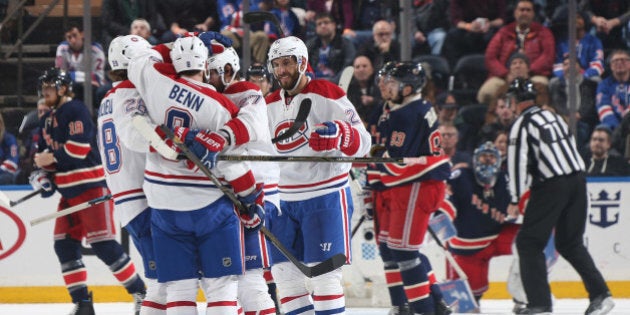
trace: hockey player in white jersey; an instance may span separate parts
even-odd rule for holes
[[[208,58],[208,82],[240,108],[239,117],[244,114],[254,118],[264,125],[264,130],[257,141],[250,141],[244,145],[249,155],[273,155],[273,150],[270,134],[267,128],[268,119],[267,118],[266,103],[259,87],[253,83],[241,80],[239,74],[240,67],[238,54],[232,47],[226,48],[219,44],[213,44],[214,54]],[[245,242],[246,272],[239,277],[239,300],[245,314],[276,314],[274,302],[268,291],[263,268],[270,268],[271,264],[268,250],[269,246],[264,236],[260,231],[247,229],[245,233]],[[270,213],[277,210],[279,206],[278,180],[280,171],[277,162],[252,162],[251,167],[258,185],[264,185],[265,201],[265,212]]]
[[[279,39],[271,45],[268,57],[268,69],[278,81],[281,88],[267,97],[270,130],[274,137],[285,132],[292,124],[302,100],[309,98],[313,105],[305,123],[292,137],[275,143],[276,154],[298,156],[365,156],[369,151],[371,139],[354,107],[349,101],[341,88],[325,80],[312,80],[305,75],[308,63],[308,51],[303,41],[293,36]],[[350,264],[350,220],[353,210],[348,177],[351,163],[325,163],[309,162],[305,163],[288,163],[281,168],[279,188],[282,212],[274,212],[269,215],[269,224],[272,232],[305,263],[313,264],[329,258],[336,254],[345,254]],[[306,286],[304,276],[276,250],[272,248],[272,273],[278,287],[282,312],[294,314],[345,314],[345,305],[340,268],[326,274],[311,278],[312,296]]]
[[[237,115],[239,109],[228,99],[203,82],[207,63],[208,49],[198,37],[185,37],[175,40],[170,51],[166,45],[159,45],[150,50],[142,51],[130,62],[128,70],[130,80],[135,86],[147,105],[147,112],[152,121],[172,128],[180,139],[220,178],[231,185],[243,203],[251,211],[240,215],[229,199],[204,175],[191,169],[186,161],[167,160],[156,154],[149,154],[147,158],[144,188],[150,208],[154,210],[151,220],[159,282],[167,284],[167,313],[180,315],[197,314],[196,299],[199,277],[206,292],[207,306],[206,315],[237,314],[237,300],[238,276],[244,272],[243,245],[243,233],[239,218],[246,228],[257,228],[264,219],[262,187],[258,188],[247,163],[220,162],[216,165],[216,156],[226,145],[225,138],[214,131],[220,129]],[[229,147],[225,151],[233,154],[241,154],[242,149]]]
[[[115,210],[122,226],[127,230],[143,260],[147,289],[146,297],[134,295],[136,302],[136,313],[154,315],[165,314],[166,302],[165,285],[157,283],[157,273],[151,234],[151,211],[148,207],[146,197],[142,189],[144,180],[145,156],[148,151],[148,143],[134,131],[131,122],[133,116],[147,111],[144,104],[132,83],[127,80],[127,67],[134,50],[150,49],[151,45],[143,38],[136,35],[128,35],[114,38],[109,46],[108,62],[111,68],[109,75],[113,82],[113,87],[102,100],[97,119],[98,126],[97,135],[99,150],[105,171],[107,184],[114,198]],[[142,302],[144,310],[139,309]]]

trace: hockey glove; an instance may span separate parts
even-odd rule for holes
[[[264,197],[263,184],[256,184],[255,190],[248,195],[243,197],[239,196],[238,198],[245,208],[247,212],[243,213],[242,211],[240,214],[240,219],[243,225],[247,230],[254,231],[259,229],[264,222],[265,213],[264,208]]]
[[[29,182],[34,190],[38,190],[42,189],[41,195],[43,198],[47,198],[53,195],[55,191],[55,187],[50,178],[48,173],[42,170],[34,170],[29,177]]]
[[[209,31],[198,34],[198,36],[208,49],[211,56],[216,53],[221,53],[214,51],[215,49],[212,44],[212,40],[214,40],[225,47],[232,47],[232,40],[225,36],[220,33]]]
[[[331,152],[329,151],[339,150],[348,155],[353,155],[359,150],[359,138],[358,131],[351,126],[348,122],[340,120],[333,121],[328,121],[315,126],[315,131],[310,134],[309,145],[314,151]]]
[[[155,131],[166,145],[173,150],[178,153],[181,153],[181,151],[173,142],[173,140],[169,139],[159,126],[155,127]],[[151,146],[150,148],[150,152],[158,152],[155,148]],[[177,128],[175,129],[179,128],[181,127],[175,127]]]
[[[183,138],[179,139],[185,139],[185,143],[196,156],[200,158],[201,161],[207,168],[212,169],[216,164],[218,154],[222,151],[226,143],[226,139],[218,133],[206,130],[202,130],[197,132],[190,132],[190,130],[175,130],[176,135],[183,134]]]

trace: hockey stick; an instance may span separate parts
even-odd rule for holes
[[[176,160],[178,157],[178,153],[166,144],[162,138],[157,134],[154,128],[148,122],[145,116],[137,115],[132,118],[132,124],[141,135],[149,142],[150,146],[154,148],[160,155],[167,159],[172,160]]]
[[[348,66],[343,69],[339,81],[338,86],[343,89],[344,92],[347,93],[348,88],[353,76],[354,72],[354,67],[352,66]]]
[[[36,190],[26,195],[15,201],[10,200],[10,199],[7,195],[0,191],[0,203],[4,204],[7,207],[12,207],[32,198],[33,197],[39,194],[43,191],[44,191],[43,188],[38,189],[40,190]]]
[[[278,250],[302,272],[306,276],[310,278],[318,276],[332,271],[339,268],[345,264],[346,256],[342,254],[338,254],[314,266],[308,266],[299,261],[277,238],[276,236],[263,225],[260,230]],[[240,212],[246,212],[247,210],[237,197],[233,191],[220,183],[216,177],[187,146],[174,136],[174,133],[167,127],[161,124],[160,129],[171,139],[190,161],[194,163],[234,204],[238,208]]]
[[[289,138],[295,134],[305,123],[308,115],[309,115],[312,103],[311,99],[306,98],[301,101],[299,107],[298,112],[294,120],[292,125],[284,132],[279,135],[271,140],[272,143],[276,143],[284,140]]]
[[[340,163],[392,163],[415,164],[427,164],[426,157],[416,157],[394,158],[372,157],[338,157],[330,156],[332,157],[318,156],[269,156],[251,155],[245,156],[223,155],[219,155],[217,159],[224,161],[245,161],[268,162],[317,162]]]
[[[250,24],[262,22],[267,22],[267,21],[271,22],[278,31],[279,35],[282,39],[285,35],[280,23],[276,16],[272,13],[267,11],[252,11],[244,14],[243,19],[244,22]]]
[[[68,215],[88,208],[95,205],[105,202],[112,199],[112,194],[107,194],[109,195],[102,196],[88,201],[77,205],[66,208],[57,212],[42,216],[34,219],[30,221],[30,225],[34,226],[52,219],[54,219]]]
[[[351,238],[355,237],[354,236],[357,232],[362,223],[366,220],[367,215],[365,214],[363,214],[355,226],[352,230],[351,234]]]
[[[443,250],[445,256],[449,263],[455,270],[459,277],[459,279],[449,281],[440,285],[440,289],[443,291],[450,290],[455,291],[454,294],[458,304],[458,308],[455,312],[466,312],[470,311],[474,312],[479,310],[479,306],[476,301],[467,280],[467,276],[456,261],[446,246],[442,242],[430,226],[426,228],[440,248]],[[451,298],[450,296],[444,295],[445,300],[448,302],[453,302],[446,300]],[[467,297],[462,296],[461,292],[465,292]],[[444,288],[448,286],[448,290]]]

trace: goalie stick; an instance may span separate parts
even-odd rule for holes
[[[26,195],[15,201],[10,200],[10,198],[5,194],[1,191],[0,192],[0,203],[5,205],[7,208],[12,207],[32,198],[33,197],[39,194],[43,191],[43,187],[42,189],[36,190]]]
[[[312,103],[311,99],[305,97],[301,102],[299,106],[298,112],[294,120],[292,125],[284,132],[279,135],[271,140],[272,143],[276,143],[284,140],[289,138],[295,134],[304,125],[309,114],[311,109]]]
[[[267,21],[271,22],[278,31],[279,35],[282,39],[285,35],[280,23],[276,16],[272,13],[267,11],[252,11],[244,14],[243,19],[244,22],[250,24],[262,22],[267,22]]]
[[[77,205],[66,208],[57,212],[42,216],[34,219],[30,221],[30,225],[34,226],[52,219],[55,219],[64,216],[86,209],[90,207],[107,201],[113,198],[111,194],[107,194],[109,195],[102,196]]]
[[[263,225],[260,230],[278,250],[302,272],[306,276],[310,278],[318,276],[332,271],[339,268],[345,264],[346,256],[342,254],[335,255],[328,259],[313,266],[308,266],[299,261],[277,238],[276,236]],[[174,136],[174,134],[168,127],[161,125],[160,127],[163,131],[185,155],[193,163],[227,196],[241,212],[247,211],[234,192],[230,189],[222,184],[216,177],[187,146]]]

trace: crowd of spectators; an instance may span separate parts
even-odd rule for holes
[[[355,73],[348,89],[348,96],[366,123],[381,109],[382,99],[375,81],[376,72],[388,62],[401,60],[402,40],[409,40],[413,60],[425,60],[428,55],[444,60],[447,68],[454,69],[463,56],[484,55],[487,78],[471,98],[463,97],[451,83],[449,89],[434,86],[423,95],[434,104],[447,138],[456,130],[456,149],[448,154],[464,155],[484,141],[495,141],[506,132],[515,116],[508,113],[505,95],[508,83],[519,76],[531,79],[539,92],[538,104],[562,114],[568,121],[575,114],[578,147],[584,154],[585,161],[596,161],[600,158],[591,153],[594,143],[605,137],[610,146],[607,152],[626,161],[630,159],[629,147],[630,115],[626,115],[630,107],[630,3],[626,0],[579,0],[576,21],[578,90],[576,112],[572,112],[568,99],[569,44],[567,31],[568,11],[566,1],[516,0],[413,0],[413,31],[409,39],[400,38],[399,1],[355,0],[250,0],[250,11],[268,11],[277,16],[284,34],[302,37],[308,48],[311,75],[337,82],[343,69],[348,66],[354,67]],[[115,35],[138,34],[153,44],[172,41],[178,36],[194,31],[216,31],[230,37],[241,56],[244,29],[241,0],[171,0],[159,1],[137,0],[103,0],[102,12],[103,26],[92,47],[92,84],[95,97],[94,108],[111,85],[105,76],[107,44]],[[55,66],[70,72],[75,82],[75,94],[81,99],[82,82],[86,80],[81,62],[83,55],[83,32],[80,25],[72,24],[65,32],[63,41],[59,44]],[[250,24],[251,63],[255,65],[252,72],[246,74],[273,90],[273,83],[265,71],[267,49],[280,33],[271,22]],[[21,150],[28,162],[27,149]],[[430,76],[432,64],[426,63]]]

